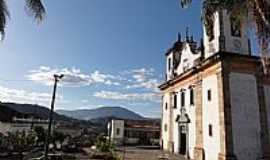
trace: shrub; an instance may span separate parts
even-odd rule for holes
[[[114,151],[114,147],[113,144],[109,143],[109,141],[103,136],[98,136],[96,144],[97,150],[101,152],[112,152]]]

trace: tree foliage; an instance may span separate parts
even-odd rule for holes
[[[57,131],[53,131],[52,138],[51,138],[53,145],[54,143],[54,148],[56,148],[56,142],[59,142],[62,148],[63,141],[64,142],[67,137],[66,135],[61,132]]]
[[[37,137],[37,143],[39,144],[40,143],[44,143],[46,138],[46,133],[44,128],[40,126],[36,126],[34,129],[35,132]]]
[[[96,145],[97,149],[101,152],[112,152],[114,151],[114,147],[112,143],[109,142],[103,135],[99,135],[97,138]]]
[[[42,5],[42,0],[25,0],[26,7],[27,11],[28,14],[34,17],[35,21],[36,19],[38,23],[39,22],[43,20],[46,12],[43,3]],[[5,30],[7,19],[8,17],[9,19],[10,15],[7,4],[7,0],[0,0],[0,34],[2,35],[2,39],[3,38],[5,34]]]
[[[7,136],[5,137],[8,145],[8,147],[12,147],[10,149],[14,150],[15,151],[21,152],[28,148],[29,147],[34,145],[35,143],[35,138],[36,136],[34,132],[31,132],[27,133],[24,131],[17,131],[15,132],[8,132]]]

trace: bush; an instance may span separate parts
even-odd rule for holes
[[[111,154],[114,150],[114,148],[113,144],[109,143],[109,141],[105,138],[103,137],[105,136],[98,136],[96,144],[97,150],[101,152],[111,152]]]
[[[121,160],[121,159],[118,155],[118,154],[114,152],[115,147],[114,146],[114,145],[107,140],[104,136],[101,135],[97,137],[96,145],[97,151],[100,153],[95,153],[90,157],[94,159],[111,160]]]

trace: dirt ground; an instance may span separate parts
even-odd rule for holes
[[[119,148],[118,151],[119,155],[121,155],[122,160],[186,160],[183,156],[179,155],[174,155],[166,153],[165,153],[157,148],[149,147],[121,147],[123,148]]]

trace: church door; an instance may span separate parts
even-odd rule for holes
[[[180,138],[181,136],[180,142],[181,140],[180,145],[180,154],[185,155],[186,153],[186,134],[185,133],[181,133],[181,134]]]
[[[180,149],[179,147],[179,153],[183,155],[186,155],[187,149],[187,129],[185,125],[180,125],[179,134],[179,141],[180,147],[179,145]]]

